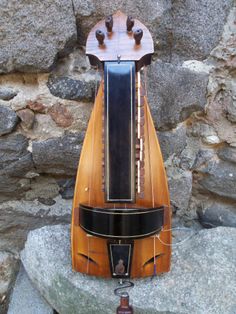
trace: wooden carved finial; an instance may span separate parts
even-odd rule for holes
[[[110,15],[106,17],[105,22],[106,27],[108,32],[112,32],[113,24],[113,19],[112,15]]]
[[[140,45],[142,37],[143,37],[143,31],[140,27],[139,29],[135,30],[134,35],[134,37],[136,45]]]
[[[99,45],[103,45],[104,44],[104,40],[105,36],[104,32],[98,29],[97,31],[96,29],[96,38],[98,41]]]
[[[127,32],[131,32],[134,25],[134,20],[132,16],[128,16],[127,19],[126,24],[127,28]]]

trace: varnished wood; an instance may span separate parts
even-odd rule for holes
[[[105,21],[106,29],[107,27],[107,32],[112,32],[113,24],[113,19],[112,15],[108,16],[107,16]]]
[[[143,31],[140,27],[140,29],[135,30],[134,35],[134,37],[136,45],[140,45],[141,44],[141,40],[143,36]]]
[[[153,43],[151,35],[148,29],[138,20],[134,19],[134,26],[132,27],[132,31],[127,32],[127,16],[119,11],[113,15],[113,25],[112,32],[107,32],[105,20],[101,21],[94,26],[88,36],[86,46],[86,54],[89,58],[92,65],[98,65],[105,61],[110,61],[117,60],[118,56],[120,56],[120,60],[129,60],[136,61],[138,68],[140,68],[144,65],[148,65],[151,61],[150,57],[154,51],[153,47]],[[105,35],[104,41],[104,45],[94,44],[96,37],[96,32],[99,28]],[[133,34],[137,29],[143,29],[143,36],[141,44],[136,44],[134,39]],[[131,28],[130,23],[129,26]]]
[[[103,168],[102,162],[103,158],[103,144],[102,140],[103,136],[103,83],[101,83],[87,130],[82,150],[78,169],[73,206],[72,219],[72,262],[74,270],[91,275],[110,277],[110,270],[107,246],[107,240],[93,236],[89,236],[80,228],[78,218],[78,208],[80,203],[86,204],[90,206],[100,206],[107,209],[110,205],[104,202],[104,192],[102,188]],[[152,207],[165,206],[165,220],[163,230],[159,235],[161,241],[169,245],[163,245],[158,238],[152,236],[144,239],[134,240],[134,247],[131,277],[139,277],[150,276],[154,274],[154,266],[153,257],[158,255],[156,266],[156,273],[168,272],[170,265],[170,260],[171,252],[170,248],[171,238],[171,233],[169,230],[171,226],[171,217],[169,197],[166,176],[161,153],[155,130],[148,105],[144,96],[144,129],[145,145],[144,160],[145,168],[143,185],[144,198],[140,198],[140,195],[136,194],[136,203],[127,205],[133,207]]]
[[[79,204],[91,209],[96,208],[109,209],[111,205],[122,210],[136,208],[154,209],[158,207],[162,208],[162,221],[164,208],[164,221],[162,229],[153,230],[160,233],[153,236],[133,240],[133,253],[131,269],[131,277],[143,277],[166,272],[170,269],[171,247],[171,214],[169,196],[166,176],[159,144],[143,88],[138,89],[136,83],[136,99],[139,99],[139,118],[134,119],[138,126],[139,135],[135,145],[135,155],[137,159],[135,182],[135,196],[132,203],[107,203],[104,188],[105,161],[104,156],[104,95],[104,85],[102,81],[96,98],[83,145],[77,175],[72,215],[71,239],[72,247],[72,261],[73,269],[86,274],[107,277],[111,276],[107,244],[109,239],[87,234],[80,226],[80,217],[82,223],[83,216],[80,215]],[[92,65],[103,65],[104,61],[135,61],[136,72],[144,65],[150,64],[153,51],[153,41],[147,28],[140,22],[129,17],[118,11],[113,17],[99,22],[91,31],[87,39],[86,52]],[[143,151],[140,158],[141,146]],[[138,28],[142,30],[137,32]],[[139,90],[139,98],[137,94]]]
[[[96,33],[96,38],[98,41],[99,46],[105,45],[104,44],[104,40],[105,36],[104,32],[99,29],[97,29],[95,35]]]

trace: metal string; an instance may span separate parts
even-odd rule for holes
[[[95,138],[94,140],[95,130],[95,124],[96,118],[95,120],[96,114],[96,108],[95,109],[94,107],[93,116],[93,121],[92,138],[91,152],[92,162],[92,169],[91,174],[93,174],[94,158],[94,144]],[[95,82],[95,95],[94,100],[95,108],[96,106],[97,88],[97,82],[98,66],[96,67]],[[89,182],[89,205],[91,205],[91,191],[92,179],[92,175],[90,175]]]
[[[145,105],[146,116],[147,120],[146,124],[147,122],[147,129],[148,141],[149,161],[149,169],[150,175],[151,187],[152,203],[153,209],[155,206],[154,192],[153,181],[153,177],[151,161],[150,150],[150,142],[149,125],[149,120],[147,112],[147,102]]]
[[[188,237],[186,238],[185,239],[173,244],[172,242],[171,244],[163,242],[160,238],[160,232],[159,234],[155,236],[163,245],[167,246],[172,247],[180,245],[184,243],[194,236],[195,235],[199,233],[199,231],[195,232]],[[181,230],[188,231],[192,231],[191,229],[185,228],[175,227],[177,228],[173,228],[167,229],[166,230],[162,229],[161,231],[166,232],[174,230]]]
[[[154,253],[153,251],[154,261],[154,275],[156,275],[156,236],[154,236],[153,239]]]
[[[90,238],[88,234],[87,237],[87,275],[89,272],[89,262],[90,264],[89,259],[90,245],[89,241],[90,243],[89,238]]]
[[[93,174],[93,170],[94,154],[94,144],[95,122],[95,111],[94,109],[93,116],[93,123],[92,140],[92,148],[91,146],[92,154],[92,170],[91,174]],[[96,100],[98,88],[98,66],[96,67],[95,80],[95,88],[94,103],[96,107]],[[89,272],[89,265],[90,241],[89,242],[90,235],[87,234],[87,258],[88,256],[87,263],[87,275]],[[91,205],[91,191],[92,175],[90,175],[89,182],[89,205]]]

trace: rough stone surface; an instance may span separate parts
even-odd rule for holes
[[[236,293],[235,289],[236,279],[235,275],[236,251],[235,243],[236,239],[236,228],[229,228],[219,227],[214,229],[202,230],[180,245],[174,247],[173,251],[171,272],[158,277],[138,280],[134,280],[135,286],[130,291],[130,297],[135,313],[170,313],[223,314],[233,314],[236,309]],[[73,272],[71,268],[69,226],[60,226],[46,227],[30,232],[24,249],[21,256],[25,268],[30,278],[49,303],[61,314],[74,313],[104,313],[105,308],[107,313],[114,313],[118,300],[111,292],[117,286],[117,281],[100,279]]]
[[[18,111],[17,114],[21,121],[21,125],[25,128],[27,129],[31,129],[33,126],[35,118],[34,112],[31,110],[27,108]]]
[[[216,203],[206,208],[204,208],[198,211],[199,219],[200,223],[205,227],[210,228],[220,226],[236,227],[236,204],[233,205],[229,204],[220,203]]]
[[[150,68],[149,79],[148,99],[149,99],[152,110],[154,120],[158,129],[167,130],[175,127],[180,122],[188,118],[193,112],[204,110],[206,99],[206,91],[208,79],[208,75],[205,73],[198,73],[182,67],[180,66],[175,66],[170,64],[157,61],[152,64]]]
[[[231,147],[227,146],[220,148],[217,153],[220,159],[224,160],[225,161],[236,163],[236,148]]]
[[[196,157],[192,166],[192,170],[195,170],[199,168],[199,167],[203,167],[207,165],[209,162],[215,158],[215,153],[213,149],[199,149],[197,153]]]
[[[13,98],[17,95],[18,92],[15,90],[11,88],[7,87],[0,87],[0,98],[1,100],[5,100],[7,101]]]
[[[19,120],[15,112],[9,108],[5,106],[0,104],[0,136],[11,132],[16,126],[19,121]]]
[[[61,76],[63,77],[51,77],[49,80],[47,85],[51,93],[55,96],[65,99],[84,101],[90,101],[94,99],[94,81],[88,81],[70,78]]]
[[[200,169],[198,169],[200,173],[204,174],[202,178],[200,178],[199,182],[201,186],[213,193],[219,196],[225,197],[231,199],[236,200],[236,166],[231,163],[226,162],[222,161],[216,161],[212,160]]]
[[[192,171],[199,152],[201,148],[200,140],[198,138],[196,139],[192,137],[187,136],[187,144],[186,146],[177,158],[174,159],[173,164],[178,167],[179,167],[184,170],[190,170]]]
[[[15,278],[15,274],[17,270],[17,266],[18,262],[14,255],[8,252],[4,251],[0,251],[0,304],[5,295],[6,296],[12,285]]]
[[[10,197],[20,197],[23,192],[29,188],[26,176],[29,171],[33,170],[33,165],[31,153],[27,150],[28,144],[28,140],[21,134],[11,134],[0,137],[0,173],[1,177],[0,184],[0,193],[6,195]],[[1,196],[0,199],[1,202]]]
[[[30,190],[27,191],[25,195],[25,199],[30,201],[38,198],[49,199],[53,198],[57,196],[59,192],[59,187],[55,179],[50,177],[44,176],[36,176],[31,179],[31,185]]]
[[[35,112],[40,113],[46,113],[47,109],[47,108],[42,102],[36,101],[29,101],[27,104],[27,108],[28,108]]]
[[[75,182],[75,178],[71,178],[71,179],[58,180],[58,185],[59,183],[60,188],[59,192],[63,199],[72,199],[74,195]]]
[[[76,29],[75,18],[73,12],[72,2],[64,0],[51,1],[43,2],[38,0],[31,3],[23,0],[15,1],[14,0],[8,1],[4,0],[1,4],[0,21],[1,28],[0,47],[0,73],[4,73],[12,71],[48,71],[54,63],[58,53],[65,53],[68,48],[76,41]]]
[[[235,19],[236,9],[235,5],[230,12],[220,42],[210,54],[209,61],[215,65],[213,71],[211,71],[209,78],[209,82],[207,90],[207,103],[206,108],[208,123],[212,125],[221,141],[226,142],[232,146],[236,147],[236,124],[234,123],[234,113],[236,88],[235,81],[235,62],[236,54],[235,50],[236,30]]]
[[[71,215],[72,201],[64,200],[59,196],[54,199],[54,203],[50,205],[42,204],[39,200],[35,199],[34,201],[24,201],[26,200],[15,201],[11,200],[0,204],[1,219],[0,220],[0,250],[10,250],[15,253],[19,252],[22,248],[26,239],[28,232],[33,229],[41,227],[47,225],[62,223],[69,223],[71,219]]]
[[[22,134],[23,134],[33,141],[35,140],[40,141],[46,140],[50,138],[59,137],[64,135],[64,128],[59,127],[49,114],[35,114],[35,118],[34,127],[31,129],[26,130],[22,128],[21,130]]]
[[[53,314],[53,310],[40,295],[34,287],[30,281],[22,265],[18,274],[14,288],[11,297],[10,303],[8,309],[8,314],[18,314],[19,312],[23,314]]]
[[[233,1],[207,0],[194,1],[194,0],[187,1],[183,0],[173,1],[171,13],[173,17],[173,21],[172,28],[173,36],[172,59],[176,60],[183,59],[181,60],[194,59],[203,59],[208,56],[211,51],[218,43],[222,34],[223,28],[225,22]]]
[[[113,13],[119,9],[125,13],[141,20],[148,26],[154,38],[154,42],[159,41],[156,45],[158,51],[158,55],[164,60],[170,62],[177,62],[181,60],[194,59],[204,59],[217,44],[220,38],[226,18],[233,1],[227,1],[203,0],[196,2],[193,0],[187,2],[183,0],[174,1],[150,0],[146,1],[144,5],[142,0],[139,0],[134,3],[132,0],[125,1],[119,0],[115,1],[109,0],[103,3],[92,0],[85,1],[79,0],[74,0],[74,4],[78,28],[80,30],[79,34],[79,38],[84,43],[89,30],[93,27],[95,23],[105,16]]]
[[[49,109],[49,113],[57,125],[65,128],[70,126],[73,122],[73,117],[72,115],[65,106],[59,103],[56,104],[55,104]]]
[[[59,138],[49,139],[45,141],[33,142],[32,149],[33,160],[35,165],[38,172],[43,173],[58,174],[75,175],[78,164],[80,151],[83,138],[82,134],[72,134],[72,133]]]
[[[167,169],[168,184],[170,193],[171,203],[174,207],[176,209],[182,210],[186,210],[188,207],[192,191],[192,173],[189,171],[185,171],[181,169],[177,168],[171,168],[171,167]]]
[[[166,160],[171,156],[174,154],[177,155],[181,153],[187,144],[186,139],[186,128],[182,125],[177,128],[173,130],[169,131],[160,132],[158,133],[158,137],[160,144],[163,157],[164,160]]]

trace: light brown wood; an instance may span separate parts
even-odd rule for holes
[[[92,112],[85,138],[81,154],[77,175],[72,215],[72,259],[73,269],[86,274],[107,277],[111,277],[107,247],[107,240],[93,236],[88,236],[79,226],[78,206],[81,203],[93,206],[109,207],[111,205],[104,202],[104,193],[102,189],[103,168],[102,164],[103,156],[103,145],[102,141],[103,123],[103,83],[101,83],[96,99],[94,108]],[[144,98],[144,129],[145,147],[144,162],[145,166],[144,179],[144,197],[142,200],[137,193],[135,204],[123,204],[132,207],[147,207],[166,206],[164,227],[159,236],[162,242],[168,245],[163,245],[155,235],[147,238],[134,241],[134,247],[131,277],[139,277],[150,276],[154,274],[154,262],[146,263],[159,254],[156,265],[156,271],[158,274],[169,271],[170,265],[171,250],[170,246],[171,242],[171,216],[169,196],[166,176],[160,148],[146,98]]]

